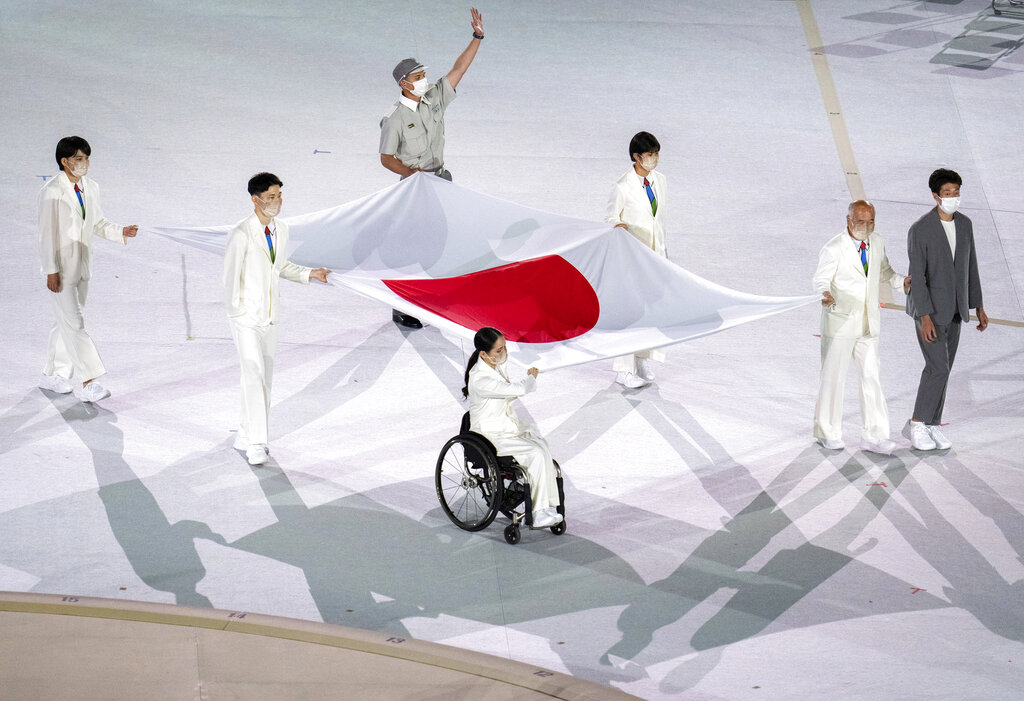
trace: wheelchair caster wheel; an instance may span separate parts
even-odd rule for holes
[[[505,528],[504,533],[505,540],[510,544],[513,545],[517,544],[520,540],[521,535],[518,527],[514,525],[510,525]]]
[[[566,522],[563,516],[563,520],[561,522],[550,527],[551,532],[555,535],[563,535],[566,531]]]

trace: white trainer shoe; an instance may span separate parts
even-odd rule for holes
[[[862,445],[863,450],[883,455],[892,455],[896,447],[896,443],[890,439],[886,439],[876,442],[864,439]]]
[[[39,388],[52,392],[60,394],[66,394],[73,391],[73,385],[69,380],[58,375],[47,375],[44,373],[39,383]]]
[[[651,383],[635,373],[618,372],[616,376],[616,382],[621,385],[627,388],[634,389],[641,388],[646,386]]]
[[[233,444],[234,449],[247,452],[249,447],[249,443],[247,438],[244,433],[237,432]],[[269,446],[265,444],[261,444],[265,453],[269,455]]]
[[[926,426],[923,422],[917,422],[910,420],[907,423],[902,430],[902,435],[908,439],[914,449],[924,451],[934,450],[937,446]]]
[[[816,441],[823,447],[828,450],[845,450],[845,445],[843,441],[839,439],[832,439],[816,438]]]
[[[544,528],[556,525],[563,520],[562,515],[558,513],[555,508],[548,508],[535,511],[533,521],[533,528]]]
[[[945,450],[952,447],[952,443],[941,431],[939,425],[927,425],[927,430],[937,449],[941,450]]]
[[[75,386],[73,391],[75,395],[80,401],[89,403],[96,402],[110,396],[110,392],[94,380],[83,386]]]
[[[653,382],[655,378],[652,364],[649,358],[642,358],[637,361],[637,375],[648,382]]]
[[[247,447],[246,454],[247,460],[250,465],[258,465],[265,464],[268,460],[268,455],[267,446],[264,444],[252,444]]]

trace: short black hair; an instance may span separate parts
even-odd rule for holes
[[[88,142],[83,138],[79,136],[69,136],[61,139],[58,143],[55,150],[55,157],[58,167],[63,171],[62,159],[71,158],[80,150],[87,156],[91,156],[91,148]]]
[[[956,184],[958,187],[962,185],[962,180],[958,173],[952,170],[940,168],[934,171],[930,176],[928,182],[930,191],[938,195],[943,185],[950,183]]]
[[[283,182],[275,175],[268,172],[260,172],[250,178],[248,182],[248,193],[251,195],[260,195],[266,192],[271,187],[275,185],[282,188]]]
[[[641,154],[651,152],[655,153],[660,152],[660,144],[656,137],[645,131],[641,131],[634,135],[630,141],[629,150],[629,154],[631,162],[634,160],[634,154]]]

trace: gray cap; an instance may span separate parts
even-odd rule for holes
[[[392,72],[394,79],[399,82],[406,78],[410,74],[419,70],[423,70],[427,67],[424,66],[414,58],[408,58],[399,62]]]

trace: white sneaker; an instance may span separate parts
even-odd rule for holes
[[[896,443],[890,439],[886,439],[876,442],[864,439],[862,445],[863,450],[883,455],[892,455],[896,447]]]
[[[628,388],[633,389],[641,388],[646,386],[651,383],[634,373],[618,372],[616,376],[616,382],[621,385]]]
[[[268,459],[268,452],[266,444],[250,444],[246,451],[247,462],[251,465],[258,465],[265,464]]]
[[[233,448],[240,451],[248,451],[249,443],[247,438],[244,433],[237,432],[233,444]],[[265,444],[261,444],[263,447],[264,452],[269,455],[269,446]]]
[[[927,428],[923,422],[917,422],[910,420],[907,423],[902,430],[902,435],[910,441],[914,449],[923,451],[934,450],[937,446],[935,442],[932,438]]]
[[[544,528],[556,525],[563,520],[562,515],[558,513],[555,508],[548,508],[535,511],[533,521],[533,528]]]
[[[652,382],[656,379],[650,359],[646,358],[642,358],[637,360],[637,369],[639,377],[649,382]]]
[[[92,403],[110,396],[110,392],[94,380],[83,386],[75,386],[73,391],[75,395],[80,401]]]
[[[935,444],[937,449],[944,450],[948,449],[952,447],[952,443],[941,431],[939,425],[928,425],[927,428],[928,433]]]
[[[60,394],[66,394],[72,392],[73,386],[69,380],[58,375],[48,375],[44,373],[39,383],[39,388],[52,392]]]
[[[832,439],[816,438],[816,441],[823,447],[828,450],[845,450],[845,445],[843,441],[839,439]]]

